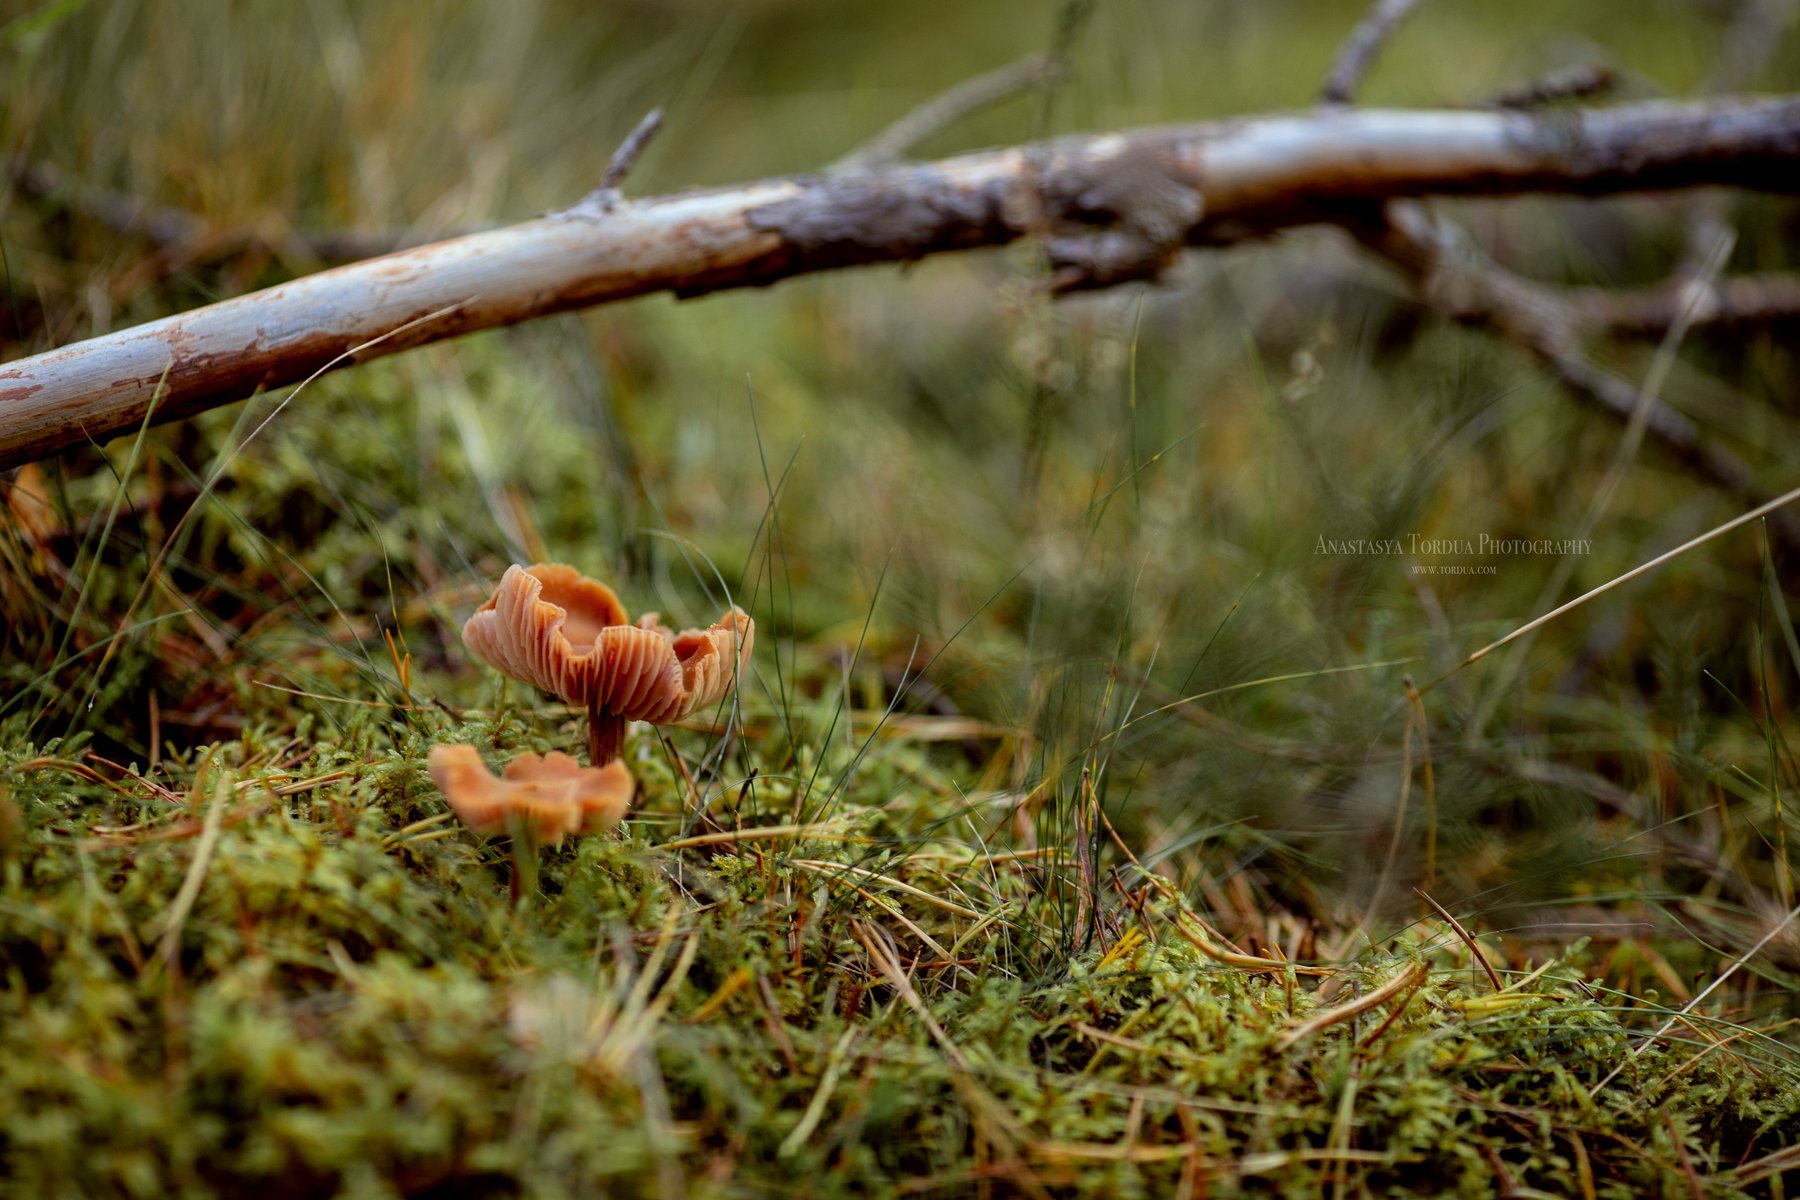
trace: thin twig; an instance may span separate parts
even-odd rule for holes
[[[664,111],[659,107],[650,110],[623,140],[611,158],[599,186],[600,190],[617,191],[663,125]]]
[[[1585,63],[1558,68],[1538,77],[1502,90],[1492,96],[1486,103],[1490,107],[1508,109],[1535,109],[1555,102],[1573,99],[1590,99],[1609,92],[1616,86],[1617,78],[1612,70],[1601,64]]]
[[[1800,273],[1770,272],[1723,278],[1704,288],[1693,301],[1687,320],[1692,329],[1761,325],[1800,318]],[[1690,281],[1674,277],[1654,286],[1629,289],[1581,288],[1565,293],[1579,320],[1614,336],[1660,338],[1682,317]]]
[[[1489,978],[1496,992],[1503,991],[1504,986],[1500,978],[1473,937],[1461,923],[1452,914],[1421,888],[1412,889],[1447,923],[1468,948]]]
[[[1342,1005],[1315,1014],[1311,1017],[1293,1024],[1276,1042],[1278,1052],[1285,1052],[1301,1041],[1332,1025],[1336,1024],[1376,1007],[1416,986],[1427,975],[1427,969],[1416,961],[1378,988]]]
[[[662,125],[663,117],[661,108],[655,108],[645,115],[621,143],[612,156],[599,184],[571,206],[547,214],[550,219],[563,220],[569,219],[596,220],[612,212],[622,201],[622,184]]]
[[[970,115],[1035,87],[1053,85],[1065,77],[1066,63],[1054,53],[1030,56],[963,82],[916,107],[831,165],[830,171],[846,171],[887,165],[901,159],[912,147]]]
[[[1321,102],[1330,105],[1342,105],[1350,103],[1358,87],[1380,53],[1421,0],[1377,0],[1342,45],[1329,70],[1320,94]]]

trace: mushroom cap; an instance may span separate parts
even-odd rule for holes
[[[747,670],[754,637],[754,621],[735,606],[709,629],[672,632],[651,612],[632,625],[612,589],[561,563],[529,566],[510,565],[496,591],[466,622],[462,635],[472,653],[505,674],[560,696],[563,700],[637,720],[666,724],[718,702],[732,690],[740,674]]]
[[[477,833],[491,834],[522,830],[535,842],[553,844],[569,833],[601,831],[619,822],[630,805],[635,783],[623,763],[616,761],[600,768],[583,768],[571,757],[556,751],[544,756],[525,751],[506,765],[500,778],[491,774],[473,745],[441,745],[432,747],[428,759],[429,772],[459,818]]]

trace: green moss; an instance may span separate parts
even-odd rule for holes
[[[1016,1185],[1152,1196],[1202,1177],[1214,1193],[1307,1193],[1338,1177],[1371,1194],[1500,1194],[1498,1179],[1563,1194],[1585,1158],[1600,1194],[1643,1194],[1699,1172],[1716,1194],[1732,1194],[1730,1168],[1800,1137],[1800,1079],[1786,1052],[1754,1036],[1702,1055],[1691,1032],[1634,1048],[1645,1021],[1625,998],[1592,991],[1569,962],[1498,998],[1439,926],[1415,926],[1399,948],[1350,965],[1323,1005],[1304,979],[1220,966],[1177,935],[1167,904],[1105,906],[1115,929],[1136,932],[1111,955],[1048,951],[1042,870],[982,862],[985,848],[931,822],[948,801],[899,798],[873,809],[846,797],[828,840],[791,836],[667,852],[647,825],[545,851],[541,893],[514,911],[502,855],[451,825],[404,830],[442,810],[422,778],[410,734],[389,750],[371,726],[371,760],[352,771],[328,748],[277,775],[249,766],[243,744],[215,746],[178,803],[86,782],[57,766],[15,765],[7,781],[23,832],[11,843],[0,923],[0,1169],[29,1195],[139,1195],[263,1192],[575,1194],[682,1183],[697,1194],[878,1192],[924,1184],[958,1190],[987,1173]],[[1381,1006],[1284,1048],[1284,1032],[1418,961],[1433,969],[1397,1015]],[[918,1003],[895,991],[869,947],[872,937],[908,966]],[[788,799],[772,788],[773,807],[739,809],[745,825],[780,823]],[[887,881],[983,907],[981,924]],[[170,916],[197,869],[199,886],[173,935]],[[677,799],[657,786],[643,800],[652,813]],[[481,739],[493,726],[476,721],[448,736]],[[217,839],[197,868],[211,812]],[[958,950],[942,960],[920,937]]]

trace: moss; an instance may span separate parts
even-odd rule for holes
[[[1800,1081],[1786,1055],[1753,1036],[1698,1058],[1692,1035],[1635,1045],[1644,1020],[1624,999],[1591,991],[1573,962],[1555,966],[1515,996],[1495,996],[1443,927],[1416,925],[1396,946],[1345,965],[1327,1000],[1301,977],[1220,966],[1179,935],[1167,900],[1106,906],[1120,928],[1112,949],[1062,957],[1019,925],[1048,918],[1033,860],[982,861],[1000,846],[960,840],[933,816],[949,801],[912,798],[867,808],[849,796],[821,833],[665,851],[652,824],[546,851],[541,893],[514,911],[495,848],[437,821],[442,803],[419,784],[421,741],[401,726],[394,744],[373,727],[361,770],[327,746],[275,775],[232,742],[196,759],[188,789],[176,801],[94,783],[33,755],[6,777],[23,835],[10,844],[0,935],[7,967],[0,995],[0,1169],[29,1195],[370,1193],[579,1194],[683,1184],[697,1194],[803,1190],[817,1195],[996,1182],[1150,1197],[1202,1178],[1214,1194],[1308,1194],[1337,1177],[1373,1194],[1496,1194],[1510,1186],[1570,1191],[1583,1156],[1601,1194],[1643,1194],[1699,1172],[1716,1194],[1732,1194],[1730,1168],[1800,1138]],[[1397,1012],[1381,1006],[1284,1047],[1284,1033],[1416,962],[1432,972]],[[774,808],[740,807],[745,825],[782,824],[787,798],[773,790]],[[908,997],[881,970],[880,946],[909,969]],[[963,917],[927,897],[981,903],[987,921]],[[443,732],[461,741],[492,731],[484,720]],[[664,810],[678,797],[652,789],[643,809]],[[199,870],[197,891],[177,923],[180,894]]]

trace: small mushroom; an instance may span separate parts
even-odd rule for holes
[[[561,563],[529,566],[510,565],[494,595],[473,614],[463,628],[465,643],[476,656],[504,673],[589,709],[591,762],[599,768],[619,756],[628,719],[668,724],[725,698],[748,666],[754,635],[754,621],[735,607],[708,629],[676,633],[663,627],[653,612],[632,623],[612,589]]]
[[[622,819],[632,799],[635,784],[623,763],[615,761],[600,768],[583,768],[571,757],[556,751],[544,756],[525,751],[507,764],[500,777],[492,775],[472,745],[441,745],[432,747],[428,759],[429,772],[459,818],[477,833],[512,835],[512,893],[514,904],[537,891],[537,847],[560,842],[565,834],[603,831]]]
[[[472,745],[441,745],[432,747],[428,760],[430,774],[459,818],[477,833],[513,833],[524,836],[535,845],[556,844],[565,834],[602,831],[617,823],[628,809],[635,785],[623,763],[615,762],[601,768],[583,768],[572,757],[556,751],[544,756],[525,751],[506,765],[500,777],[492,775]]]

